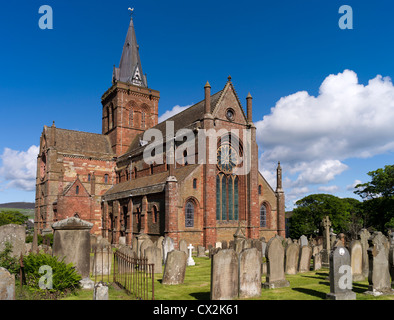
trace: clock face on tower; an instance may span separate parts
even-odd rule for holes
[[[231,173],[233,169],[238,163],[238,155],[236,151],[233,147],[228,144],[227,144],[220,146],[217,150],[217,162],[218,168],[222,171],[226,173]]]

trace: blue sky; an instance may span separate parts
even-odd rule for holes
[[[34,201],[35,156],[43,125],[51,125],[53,120],[59,128],[101,133],[101,95],[110,87],[113,65],[118,66],[129,21],[128,6],[135,9],[133,15],[143,68],[147,75],[149,88],[160,90],[159,115],[181,109],[203,99],[205,82],[209,81],[213,92],[221,90],[230,74],[242,104],[249,91],[253,97],[253,118],[259,133],[260,169],[271,184],[275,184],[274,171],[277,162],[281,160],[288,210],[293,202],[310,193],[328,192],[341,197],[355,196],[351,187],[356,182],[368,182],[367,172],[393,163],[394,113],[394,90],[391,80],[394,76],[393,3],[387,0],[365,1],[308,0],[290,1],[258,1],[206,0],[194,1],[122,0],[112,1],[26,0],[3,3],[0,15],[0,108],[4,117],[0,129],[0,203],[12,201]],[[41,30],[37,24],[41,16],[37,11],[41,5],[50,5],[53,10],[53,30]],[[342,5],[350,5],[353,10],[353,30],[341,30],[337,22],[344,15],[337,12]]]

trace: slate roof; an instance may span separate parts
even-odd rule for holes
[[[169,171],[165,171],[157,174],[146,176],[131,180],[122,182],[111,187],[103,196],[103,200],[112,200],[127,197],[131,195],[135,196],[140,195],[145,195],[145,194],[162,192],[164,189],[166,181],[169,176]],[[174,175],[178,181],[182,181],[194,170],[200,165],[198,164],[189,165],[180,167],[174,170]]]
[[[71,155],[105,159],[111,160],[115,155],[112,150],[110,141],[108,136],[99,134],[63,129],[53,127],[45,127],[46,140],[51,142],[54,134],[55,144],[54,146],[59,153],[66,153]]]
[[[166,121],[174,121],[174,133],[176,133],[179,129],[186,128],[190,126],[197,121],[202,120],[205,112],[205,99],[201,101],[171,117],[162,122],[159,123],[155,126],[151,128],[161,130],[164,138],[166,131]],[[139,134],[136,137],[130,145],[126,153],[127,154],[140,147],[140,139],[142,141],[143,133]],[[211,113],[212,113],[224,90],[222,90],[212,95],[211,96]]]

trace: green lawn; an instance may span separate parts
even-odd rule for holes
[[[209,258],[194,258],[196,265],[187,267],[184,284],[178,285],[162,285],[162,273],[155,273],[155,300],[209,300],[210,294],[210,270],[211,262]],[[328,275],[328,269],[320,269],[322,270],[308,272],[295,275],[287,275],[286,278],[290,283],[290,287],[274,289],[262,289],[261,296],[252,300],[325,300],[327,294],[330,290]],[[368,290],[368,280],[353,283],[353,290],[357,295],[357,300],[394,300],[394,295],[375,297],[362,293]],[[109,290],[109,296],[110,300],[133,300],[132,296],[127,294],[125,291],[110,285]],[[92,290],[80,290],[76,296],[69,296],[64,300],[92,300],[93,294]],[[265,274],[262,278],[262,283],[265,283]]]

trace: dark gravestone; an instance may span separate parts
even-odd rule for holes
[[[338,246],[331,251],[330,258],[330,271],[329,275],[330,281],[330,293],[327,294],[327,299],[332,300],[356,300],[356,294],[352,290],[352,279],[350,255],[347,249],[342,246]]]

